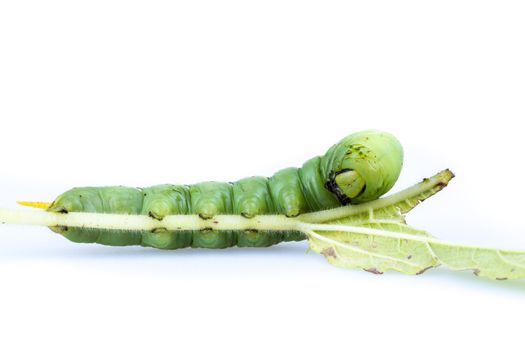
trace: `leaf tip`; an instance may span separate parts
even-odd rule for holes
[[[444,170],[439,174],[443,179],[447,183],[452,179],[456,177],[455,173],[454,173],[448,168]]]

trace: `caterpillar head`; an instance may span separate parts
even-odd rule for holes
[[[391,134],[375,130],[366,130],[348,136],[331,148],[323,158],[323,160],[330,170],[326,184],[326,188],[335,194],[342,204],[367,202],[378,198],[390,190],[398,179],[403,164],[403,149],[398,140]]]

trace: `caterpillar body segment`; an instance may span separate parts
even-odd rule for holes
[[[198,214],[203,220],[212,220],[217,214],[238,214],[249,218],[266,214],[282,214],[291,217],[310,212],[376,199],[385,193],[393,186],[399,175],[403,159],[403,152],[400,144],[391,134],[370,130],[350,135],[331,147],[325,155],[312,158],[303,164],[302,168],[286,168],[267,178],[258,176],[245,178],[232,183],[224,182],[204,182],[191,185],[161,185],[143,188],[117,186],[109,187],[84,187],[74,188],[57,197],[46,210],[60,212],[86,212],[148,215],[159,220],[168,215],[185,214]],[[298,241],[306,238],[302,232],[280,231],[262,232],[253,230],[239,231],[218,231],[212,230],[190,231],[168,231],[160,228],[153,231],[123,231],[66,227],[50,227],[73,242],[94,243],[117,246],[138,245],[166,249],[174,249],[187,247],[224,248],[233,246],[248,247],[265,247],[284,241]]]

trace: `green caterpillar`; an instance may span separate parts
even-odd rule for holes
[[[376,199],[391,189],[398,177],[402,167],[403,155],[402,147],[395,137],[388,133],[371,130],[349,135],[328,150],[324,156],[315,157],[305,162],[301,168],[287,168],[279,171],[269,178],[255,176],[242,179],[232,183],[222,182],[204,182],[191,185],[161,185],[144,188],[133,188],[120,186],[108,187],[84,187],[74,188],[58,196],[46,210],[56,212],[86,212],[148,215],[159,220],[168,215],[179,214],[197,214],[204,219],[210,219],[219,214],[240,214],[248,218],[264,214],[283,214],[289,217],[294,217],[304,213],[337,207],[343,205],[360,203]],[[216,231],[212,230],[190,231],[170,231],[159,229],[152,231],[122,231],[69,227],[51,227],[52,230],[75,242],[94,243],[115,246],[138,245],[166,249],[174,249],[187,247],[224,248],[233,246],[246,247],[265,247],[284,241],[294,241],[306,239],[305,234],[298,232]]]

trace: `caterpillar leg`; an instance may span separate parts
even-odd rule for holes
[[[160,185],[143,189],[143,202],[141,214],[150,216],[153,218],[160,220],[168,215],[187,214],[189,210],[187,198],[189,191],[188,186],[166,185]],[[192,240],[192,231],[169,231],[165,229],[157,229],[151,232],[143,232],[142,237],[142,245],[162,249],[176,249],[191,246]]]
[[[277,172],[269,180],[269,185],[273,202],[276,207],[276,211],[290,217],[294,217],[309,211],[309,207],[305,198],[298,174],[298,168],[288,168]]]
[[[275,209],[271,199],[268,186],[268,179],[265,177],[249,177],[238,181],[233,184],[233,195],[234,201],[233,214],[240,214],[245,217],[250,218],[264,214],[275,213]],[[237,245],[240,247],[267,247],[281,242],[283,234],[280,232],[260,232],[256,230],[248,230],[244,231],[237,231]]]
[[[264,177],[249,177],[238,181],[233,184],[233,214],[240,214],[247,218],[251,218],[257,215],[272,213],[276,212],[275,211],[270,195],[267,183],[268,179]]]
[[[191,209],[193,213],[197,214],[202,218],[206,220],[212,219],[216,215],[223,213],[232,213],[232,185],[228,183],[214,182],[203,182],[190,187]],[[231,231],[200,230],[202,231],[193,231],[193,236],[192,247],[211,248],[224,248],[236,245],[236,233]]]

